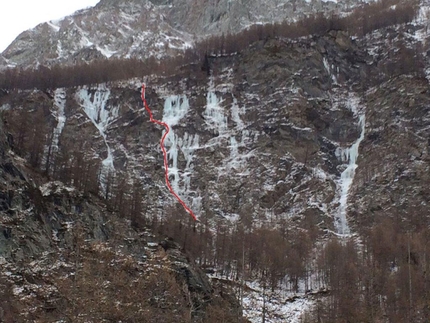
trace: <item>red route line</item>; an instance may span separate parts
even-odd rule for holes
[[[168,165],[167,152],[164,145],[164,141],[170,131],[169,126],[164,122],[154,119],[152,112],[147,103],[145,97],[145,86],[146,85],[142,84],[141,98],[146,110],[148,111],[150,117],[150,121],[161,126],[165,127],[166,131],[162,137],[160,144],[161,149],[163,153],[164,160],[165,174],[165,178],[166,184],[168,188],[171,193],[180,203],[184,208],[191,216],[193,219],[197,221],[197,218],[193,212],[177,194],[173,189],[169,180],[168,171]]]

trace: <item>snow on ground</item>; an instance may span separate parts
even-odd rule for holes
[[[274,298],[270,298],[266,300],[266,315],[265,323],[278,323],[280,322],[297,323],[301,322],[301,318],[305,311],[311,307],[314,302],[305,297],[297,297],[290,300],[281,300]],[[256,293],[250,293],[244,299],[244,315],[251,323],[261,323],[263,315],[264,299],[263,295]]]
[[[71,187],[65,186],[62,182],[58,181],[51,181],[53,182],[48,182],[39,187],[40,193],[44,196],[48,196],[52,194],[61,194],[65,191],[69,192],[74,192],[75,189]]]
[[[280,286],[273,291],[269,288],[264,288],[263,285],[256,281],[245,281],[243,291],[243,314],[246,319],[253,323],[261,323],[264,315],[266,323],[277,323],[282,322],[295,323],[299,323],[304,313],[312,308],[314,304],[314,296],[310,293],[305,293],[305,284],[300,284],[298,293],[292,292],[284,286]],[[241,284],[237,282],[231,282],[237,286],[235,288],[238,295],[241,295]],[[224,280],[225,278],[214,275],[210,278]]]

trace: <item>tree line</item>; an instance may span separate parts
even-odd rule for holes
[[[358,7],[348,17],[342,17],[333,14],[328,17],[321,13],[306,17],[296,22],[288,22],[260,25],[255,25],[237,34],[230,34],[210,37],[198,43],[192,48],[186,50],[183,54],[176,57],[157,60],[153,57],[143,60],[134,58],[128,59],[101,59],[86,63],[81,63],[71,66],[56,65],[51,67],[41,66],[33,69],[9,68],[0,73],[0,89],[8,90],[37,88],[43,90],[64,87],[70,87],[115,81],[148,75],[166,75],[182,65],[200,63],[204,71],[209,72],[208,56],[230,55],[238,53],[254,42],[280,37],[295,39],[310,35],[322,35],[331,30],[339,30],[347,32],[352,35],[363,36],[375,30],[392,25],[411,22],[417,12],[419,1],[415,0],[404,2],[400,0],[381,0],[376,2]]]

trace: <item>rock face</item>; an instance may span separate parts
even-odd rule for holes
[[[381,176],[381,170],[364,171],[373,164],[368,157],[382,167],[379,158],[363,152],[374,148],[371,142],[380,143],[385,148],[375,151],[379,153],[393,145],[387,143],[390,134],[383,140],[382,128],[389,119],[410,120],[417,119],[410,109],[415,109],[423,123],[419,128],[426,129],[426,109],[418,107],[426,96],[425,81],[411,87],[419,92],[413,95],[406,90],[395,93],[405,97],[380,100],[389,94],[390,82],[374,90],[370,82],[378,82],[380,70],[374,57],[365,52],[368,40],[353,41],[346,33],[333,31],[325,35],[295,40],[274,39],[256,43],[238,55],[210,58],[211,77],[192,66],[171,77],[151,79],[147,86],[147,99],[156,119],[167,121],[173,130],[166,140],[172,186],[200,218],[208,220],[221,216],[233,220],[246,215],[250,220],[275,221],[282,219],[296,219],[298,225],[311,221],[323,229],[339,231],[338,224],[345,221],[343,214],[347,201],[357,202],[353,194],[363,194],[364,177]],[[57,140],[62,147],[84,147],[83,153],[96,157],[95,169],[103,169],[103,164],[109,159],[116,172],[128,172],[142,178],[147,211],[152,214],[165,214],[175,202],[165,188],[161,154],[157,145],[161,135],[160,130],[149,122],[139,97],[140,83],[135,81],[114,84],[68,89],[64,92],[63,112],[65,120]],[[59,106],[43,93],[27,92],[18,97],[6,96],[2,102],[8,106],[20,106],[39,99],[52,116],[58,115]],[[415,166],[407,170],[407,174],[426,174],[422,158],[426,158],[426,143],[423,139],[410,153],[405,153]],[[400,117],[402,109],[392,113],[393,102],[404,102],[411,117]],[[426,138],[428,134],[408,130],[408,140]],[[88,113],[87,109],[89,105],[99,113],[97,123]],[[417,192],[421,192],[424,176],[417,175]],[[59,123],[50,118],[50,127],[57,128]],[[384,61],[377,57],[379,64],[386,64],[391,58],[387,56]],[[358,213],[366,202],[361,202],[360,206],[353,206]],[[386,152],[385,157],[400,158],[395,154]],[[416,129],[417,125],[411,123],[405,129]],[[415,78],[405,79],[412,84],[418,82]],[[355,147],[353,165],[351,159],[352,147]],[[400,184],[392,177],[393,187]],[[349,167],[355,172],[347,175]],[[393,121],[393,130],[399,121]],[[400,79],[392,82],[406,83]]]
[[[204,73],[187,71],[166,79],[153,79],[148,85],[147,99],[155,118],[169,122],[176,115],[171,123],[172,133],[166,140],[170,161],[172,186],[203,220],[221,216],[234,219],[247,214],[250,219],[269,220],[313,216],[323,227],[332,228],[332,217],[337,208],[339,189],[338,181],[344,163],[336,154],[337,148],[351,146],[360,135],[358,116],[349,102],[362,106],[359,89],[355,90],[351,85],[359,82],[365,64],[366,54],[350,41],[347,46],[338,39],[350,39],[339,31],[325,36],[294,41],[274,40],[257,43],[240,55],[223,58],[211,58],[210,64],[215,72],[208,79]],[[162,158],[157,143],[161,135],[159,129],[150,123],[139,99],[140,84],[124,83],[107,87],[103,85],[67,90],[64,109],[67,118],[59,138],[62,146],[95,147],[99,161],[104,161],[111,151],[114,169],[120,172],[129,171],[144,178],[146,207],[155,214],[163,214],[170,206],[163,199],[173,202],[164,185],[163,173],[160,168]],[[101,110],[99,124],[90,123],[86,105]],[[35,93],[30,93],[8,103],[15,106],[34,99]],[[57,106],[46,96],[43,104],[55,115]],[[99,137],[90,143],[87,138]],[[122,138],[134,138],[125,143]]]
[[[335,2],[329,1],[311,2],[302,0],[294,1],[284,0],[256,1],[231,1],[227,0],[203,2],[194,0],[162,1],[137,0],[129,1],[118,0],[114,1],[103,0],[93,8],[81,10],[63,19],[40,24],[36,28],[24,32],[2,53],[4,64],[11,66],[30,66],[60,64],[72,64],[106,57],[129,58],[146,58],[152,56],[158,58],[175,55],[190,47],[195,40],[210,34],[235,33],[255,23],[269,23],[298,18],[317,12],[330,12],[334,10],[350,10],[357,2],[348,0]]]
[[[427,80],[407,77],[399,77],[383,84],[375,91],[367,95],[368,109],[370,118],[367,119],[369,131],[363,144],[363,167],[359,168],[357,174],[357,180],[351,200],[351,218],[357,222],[357,226],[364,229],[371,226],[387,217],[403,222],[410,228],[418,228],[428,220],[426,215],[429,203],[429,187],[423,183],[429,183],[429,123],[430,112],[427,103],[429,93]],[[378,199],[369,199],[370,191],[377,195]]]
[[[229,1],[227,0],[202,2],[194,0],[174,0],[170,1],[150,1],[157,5],[165,5],[166,18],[170,21],[173,27],[200,35],[217,33],[235,33],[255,23],[268,23],[282,21],[321,10],[322,11],[328,11],[332,10],[337,6],[332,2],[328,2],[312,3],[304,1],[287,1],[283,0],[255,1]],[[341,6],[346,2],[342,2],[338,4]]]

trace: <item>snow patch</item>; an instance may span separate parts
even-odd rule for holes
[[[6,111],[11,109],[11,108],[10,104],[4,104],[0,106],[0,111]]]
[[[60,27],[55,24],[54,21],[48,21],[47,23],[54,31],[59,32],[60,28]]]
[[[314,305],[314,301],[311,299],[310,295],[306,295],[304,291],[302,292],[294,293],[289,291],[285,288],[276,288],[273,292],[268,288],[264,289],[256,282],[248,282],[245,284],[249,287],[245,289],[243,303],[243,312],[245,317],[252,323],[262,323],[263,311],[265,312],[265,323],[272,323],[284,322],[293,323],[300,323],[304,313]]]
[[[117,53],[117,51],[113,51],[109,49],[105,46],[106,47],[102,48],[98,46],[96,46],[96,49],[103,55],[107,58],[109,58],[113,56],[113,55]]]

